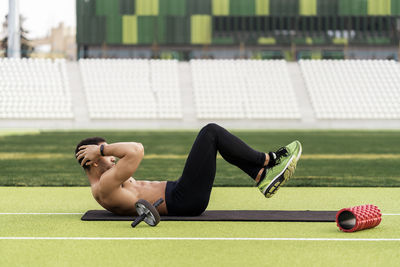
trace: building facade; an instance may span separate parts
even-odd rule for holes
[[[291,57],[336,57],[350,56],[352,51],[382,51],[384,56],[397,55],[399,44],[400,18],[400,0],[76,0],[77,8],[77,33],[78,57],[160,57],[167,56],[187,59],[197,57]]]

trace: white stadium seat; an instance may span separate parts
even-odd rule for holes
[[[64,60],[26,59],[5,59],[0,60],[0,118],[9,119],[73,119],[70,91]]]
[[[80,72],[82,80],[76,75],[71,75],[71,84],[78,85],[82,81],[90,120],[152,119],[157,120],[183,119],[183,115],[188,116],[195,113],[197,119],[219,119],[280,120],[297,120],[301,118],[298,101],[306,112],[302,112],[304,120],[342,120],[352,124],[352,120],[385,120],[389,124],[393,120],[400,119],[400,70],[398,62],[387,60],[302,60],[291,65],[282,60],[191,60],[188,67],[187,62],[182,69],[177,60],[99,59],[82,59],[70,65]],[[71,93],[64,60],[29,59],[0,59],[0,118],[6,123],[14,119],[73,119]],[[190,91],[181,96],[180,80],[179,73],[188,90],[193,87],[194,106],[189,102],[183,104],[182,100],[192,96]],[[298,81],[300,68],[304,83],[292,84],[291,75]],[[314,117],[308,104],[309,99],[316,117]],[[192,86],[189,85],[191,75]]]
[[[234,119],[240,119],[244,118],[255,119],[299,119],[300,115],[294,92],[290,80],[285,60],[280,60],[190,60],[192,73],[194,93],[197,113],[197,117],[201,119],[217,118]]]
[[[164,118],[181,118],[182,114],[180,100],[180,96],[177,63],[176,61],[142,60],[118,59],[86,59],[79,61],[86,97],[89,109],[90,118],[95,119],[141,119]]]
[[[398,65],[395,61],[381,60],[303,60],[299,62],[317,119],[400,119],[400,72]]]
[[[180,91],[178,71],[178,62],[175,60],[150,60],[151,87],[156,96],[157,100],[158,112],[159,118],[182,118],[182,108]]]

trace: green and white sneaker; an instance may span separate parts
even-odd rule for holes
[[[268,198],[272,197],[280,187],[286,183],[293,175],[295,171],[297,163],[301,155],[302,151],[302,147],[300,142],[296,140],[284,147],[282,147],[272,154],[275,157],[272,159],[273,165],[265,168],[265,177],[258,182],[257,186],[264,196]]]

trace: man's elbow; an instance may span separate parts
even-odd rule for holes
[[[144,148],[142,144],[140,143],[132,143],[132,149],[130,150],[133,155],[135,156],[139,156],[143,157],[144,155]]]

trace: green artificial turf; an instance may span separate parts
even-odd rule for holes
[[[344,233],[339,231],[335,223],[267,222],[196,222],[162,221],[157,227],[150,227],[143,223],[132,229],[129,222],[85,222],[80,220],[81,214],[57,215],[5,215],[1,213],[31,212],[64,213],[82,213],[90,209],[100,209],[99,205],[93,200],[88,187],[49,187],[43,188],[0,187],[0,244],[1,266],[201,266],[205,265],[214,266],[337,266],[341,265],[354,266],[396,266],[400,255],[400,233],[398,229],[400,216],[384,215],[381,224],[375,228],[352,233]],[[379,206],[384,214],[399,214],[400,188],[282,188],[272,199],[266,199],[254,188],[242,188],[216,187],[212,192],[209,209],[261,209],[314,210],[338,210],[345,207],[371,203]],[[98,237],[109,238],[113,237],[150,238],[170,237],[183,238],[303,238],[307,240],[110,240],[5,240],[4,237]],[[323,241],[309,240],[311,238],[329,239]],[[363,241],[359,239],[379,239],[374,241]],[[385,239],[398,239],[390,241],[381,241]],[[342,241],[350,238],[354,241]]]
[[[197,134],[197,131],[31,131],[25,134],[20,132],[3,132],[0,137],[0,185],[13,186],[76,186],[89,185],[83,171],[76,162],[74,158],[74,150],[76,145],[81,139],[91,136],[104,136],[109,143],[115,142],[135,141],[143,143],[145,148],[145,158],[134,176],[138,179],[151,180],[174,180],[180,176],[184,166],[186,157]],[[396,148],[400,147],[400,131],[309,131],[232,131],[239,137],[255,149],[265,152],[276,149],[296,139],[302,141],[304,157],[300,160],[295,176],[286,186],[400,186],[400,174],[397,168],[400,164],[400,153]],[[216,186],[252,186],[253,182],[249,177],[236,167],[230,165],[219,157],[217,163]],[[321,157],[322,154],[335,157]]]

